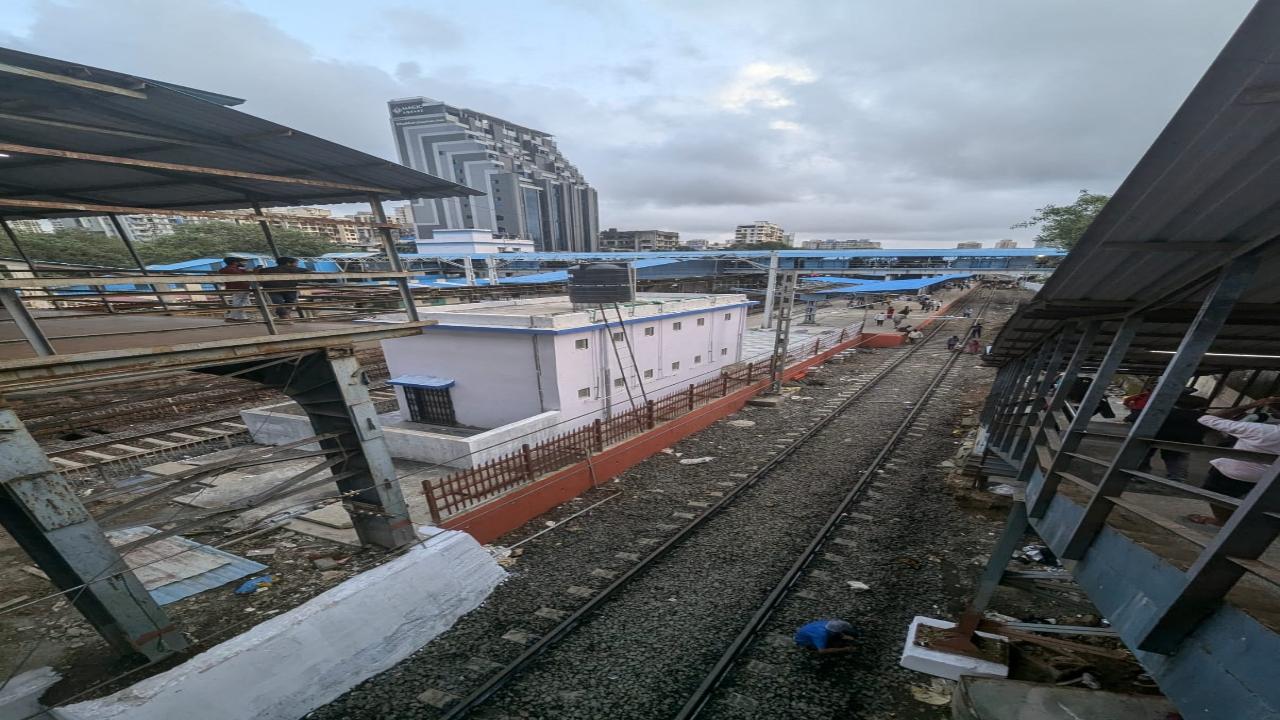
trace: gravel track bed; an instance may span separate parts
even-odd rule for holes
[[[817,375],[825,385],[808,385],[795,394],[810,399],[788,401],[778,409],[747,408],[725,420],[752,420],[756,427],[740,428],[723,421],[673,447],[683,457],[715,456],[716,460],[702,465],[680,466],[677,455],[658,455],[629,470],[626,474],[512,533],[502,541],[507,545],[546,529],[546,524],[608,497],[612,500],[527,544],[507,580],[486,603],[418,653],[309,715],[316,718],[439,718],[444,712],[431,704],[442,693],[457,697],[469,693],[502,665],[514,659],[528,643],[557,624],[557,613],[567,613],[586,600],[568,592],[569,587],[600,589],[610,581],[601,570],[619,570],[634,561],[617,558],[618,552],[643,555],[690,520],[675,515],[701,512],[688,502],[712,502],[773,455],[785,433],[799,434],[832,408],[824,407],[901,355],[901,349],[859,353],[843,364],[827,365]],[[780,532],[802,545],[810,534],[790,528],[797,491],[821,476],[853,477],[855,464],[874,455],[875,441],[853,456],[856,436],[887,433],[904,415],[899,396],[882,402],[857,404],[828,431],[822,465],[784,475],[781,467],[761,484],[787,483],[792,491],[776,495],[767,515],[779,519],[767,532]],[[766,556],[778,555],[784,568],[789,559],[768,547],[756,529],[760,518],[726,510],[725,517],[745,525],[723,557],[731,559],[746,548],[750,566]],[[505,705],[507,715],[525,717],[597,716],[589,707],[567,710],[557,707],[543,715],[532,706]],[[802,520],[820,522],[837,492],[827,497],[809,502],[797,513]],[[717,587],[709,604],[712,620],[723,616],[735,593]],[[646,698],[632,703],[635,717],[664,717]],[[918,393],[928,382],[925,376],[913,392],[894,377],[885,380],[885,387]],[[688,600],[689,590],[663,595],[661,610],[666,611],[669,597]],[[565,680],[569,693],[586,687],[579,679]],[[608,668],[599,669],[610,685],[618,685]],[[676,648],[689,638],[688,633],[677,636]],[[761,588],[777,579],[778,569]],[[670,624],[658,612],[659,624]],[[425,692],[437,697],[417,699]],[[728,559],[710,561],[722,566]]]

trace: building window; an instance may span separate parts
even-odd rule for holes
[[[612,338],[614,342],[623,342],[626,338],[625,331],[621,331],[612,333]]]
[[[653,336],[655,333],[655,326],[644,327],[644,336]]]
[[[578,397],[583,398],[589,398],[591,395],[591,387],[585,387],[578,390]]]
[[[588,349],[589,345],[589,340],[586,338],[575,340],[575,348],[580,350],[584,349]]]
[[[682,328],[682,322],[677,321],[672,324],[672,327],[673,331],[680,331]]]
[[[643,375],[645,379],[649,379],[653,378],[654,374],[654,370],[652,369],[645,370]]]
[[[671,370],[674,371],[678,371],[680,367],[680,363],[681,362],[677,361],[671,364]]]
[[[705,325],[705,318],[698,318],[696,324],[701,327]]]
[[[732,319],[732,314],[727,312],[724,316],[724,320],[728,321]]]
[[[620,377],[615,379],[614,380],[614,387],[621,387],[625,386],[626,382],[624,377]]]
[[[721,356],[727,356],[728,349],[726,348],[721,348],[720,353]]]
[[[702,356],[697,354],[694,358],[694,363],[697,364],[701,364],[702,360]]]
[[[403,388],[409,410],[410,420],[414,422],[452,426],[457,425],[455,414],[450,392],[448,388],[423,388],[407,386]]]

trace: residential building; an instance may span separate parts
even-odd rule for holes
[[[1017,241],[1013,239],[1001,239],[996,242],[994,246],[997,249],[1012,249],[1018,247]]]
[[[116,231],[108,218],[104,216],[88,216],[84,217],[56,218],[49,220],[53,231],[64,230],[80,230],[105,234],[112,237],[117,237]]]
[[[401,236],[415,236],[414,222],[411,205],[405,204],[394,208],[390,220],[397,224],[400,230]]]
[[[429,238],[436,229],[479,229],[492,231],[497,236],[515,236],[532,242],[539,251],[598,251],[598,208],[596,192],[559,150],[550,134],[469,109],[452,106],[433,99],[420,97],[389,101],[389,112],[400,161],[414,169],[461,183],[485,193],[479,196],[415,201],[411,210],[417,238]]]
[[[680,249],[679,236],[678,232],[655,230],[625,230],[621,231],[614,228],[610,228],[600,233],[600,249],[610,251],[667,251]]]
[[[806,249],[835,250],[876,249],[881,249],[881,242],[866,239],[825,239],[821,240],[806,240],[802,242],[802,247]]]
[[[431,238],[417,238],[415,242],[417,252],[424,255],[455,255],[489,253],[535,252],[533,242],[526,239],[512,236],[496,236],[488,230],[435,230]]]
[[[15,233],[28,235],[39,234],[48,234],[53,232],[53,226],[48,221],[27,219],[13,219],[6,222]]]
[[[777,243],[790,242],[791,236],[785,233],[779,225],[765,220],[760,220],[750,224],[740,225],[735,229],[734,243],[738,245],[751,245],[763,243]]]
[[[958,242],[956,248],[959,249],[979,249],[983,247],[982,243],[977,241],[966,241],[962,242]]]
[[[704,238],[697,238],[684,241],[684,249],[692,251],[704,251],[719,244]]]

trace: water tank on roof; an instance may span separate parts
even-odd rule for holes
[[[575,304],[594,305],[629,302],[634,301],[636,283],[634,269],[630,263],[592,263],[572,266],[568,269],[568,291],[571,302]]]

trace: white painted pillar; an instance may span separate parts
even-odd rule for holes
[[[476,286],[476,277],[473,262],[471,257],[468,256],[463,258],[465,282],[467,286]]]
[[[778,268],[779,266],[779,257],[777,251],[770,253],[770,258],[766,291],[763,310],[764,314],[764,321],[763,328],[768,328],[772,327],[772,312],[775,299]]]

